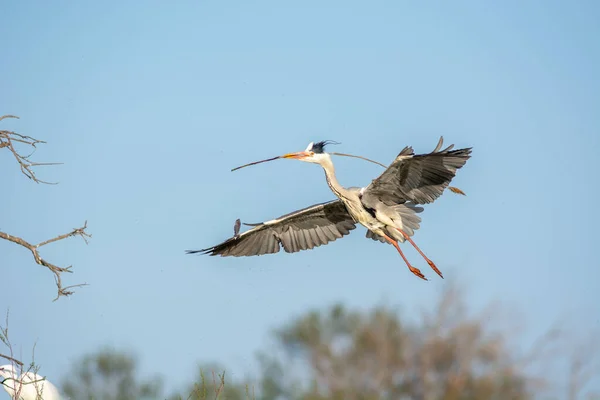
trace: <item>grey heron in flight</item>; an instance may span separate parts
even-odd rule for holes
[[[453,150],[454,144],[442,150],[443,140],[442,136],[434,150],[426,154],[415,154],[411,146],[405,147],[386,170],[364,188],[345,188],[338,183],[330,154],[325,152],[325,146],[331,142],[325,141],[309,144],[306,150],[244,165],[235,169],[280,158],[297,160],[319,164],[324,170],[327,183],[338,199],[305,208],[262,223],[246,224],[252,228],[210,248],[199,250],[187,250],[187,254],[198,253],[225,256],[251,256],[278,253],[281,247],[289,254],[323,245],[349,234],[359,223],[368,229],[365,237],[394,245],[412,273],[418,277],[427,280],[418,268],[413,267],[402,251],[398,243],[409,242],[439,276],[444,277],[436,266],[421,250],[411,238],[419,227],[421,219],[417,214],[424,210],[419,205],[432,203],[443,193],[457,172],[470,157],[472,147]],[[456,193],[463,193],[457,188],[449,188]]]

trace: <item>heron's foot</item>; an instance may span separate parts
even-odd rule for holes
[[[427,279],[418,268],[413,267],[403,253],[398,244],[397,241],[384,234],[383,236],[388,242],[394,246],[403,259],[409,269],[413,274],[422,279],[427,281]]]
[[[418,277],[426,281],[428,281],[428,280],[422,273],[419,269],[408,264],[408,267],[411,272]]]
[[[427,262],[432,269],[443,279],[444,279],[443,275],[439,269],[437,267],[431,260],[427,259]]]
[[[407,234],[402,230],[398,228],[396,228],[404,237],[418,252],[426,261],[433,270],[443,279],[443,276],[441,272],[431,260],[427,257],[410,237],[408,234]],[[409,268],[411,268],[411,270],[415,275],[419,276],[420,272],[420,270],[418,275],[413,269],[409,264]],[[408,261],[405,260],[407,263],[408,265]],[[421,276],[419,277],[422,277],[422,273]]]

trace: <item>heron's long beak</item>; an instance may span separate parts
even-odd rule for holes
[[[312,155],[312,153],[305,151],[300,151],[302,152],[289,153],[282,156],[280,157],[283,158],[301,159],[303,158],[308,157]]]

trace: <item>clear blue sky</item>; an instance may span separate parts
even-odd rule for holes
[[[577,331],[600,328],[600,266],[595,248],[600,220],[597,205],[600,138],[600,6],[594,1],[412,2],[368,2],[346,1],[321,2],[238,1],[118,2],[3,2],[1,14],[0,114],[19,114],[21,121],[2,121],[2,126],[49,142],[37,151],[35,161],[64,161],[64,165],[38,169],[40,178],[61,182],[56,186],[36,185],[25,178],[6,154],[0,157],[2,184],[1,230],[38,242],[88,221],[93,238],[88,246],[78,238],[44,248],[42,255],[60,265],[74,265],[66,284],[90,283],[71,298],[52,303],[55,288],[51,274],[33,263],[30,253],[15,245],[0,241],[0,309],[10,308],[11,336],[26,360],[36,341],[36,360],[51,379],[60,383],[62,371],[75,359],[106,344],[138,352],[144,373],[161,372],[177,386],[192,378],[198,361],[220,360],[240,376],[254,366],[253,353],[268,343],[267,332],[310,307],[326,306],[337,300],[364,309],[385,300],[412,315],[421,307],[428,308],[447,281],[439,280],[409,247],[406,254],[433,280],[424,283],[410,274],[394,248],[365,239],[363,227],[335,243],[307,252],[240,259],[184,255],[184,249],[208,247],[230,236],[235,218],[256,223],[333,197],[318,166],[285,160],[231,173],[232,166],[305,148],[309,141],[327,139],[343,142],[334,151],[356,153],[388,164],[406,144],[420,152],[431,151],[440,135],[458,147],[474,146],[473,157],[453,182],[469,196],[446,195],[427,208],[415,240],[447,275],[467,287],[465,295],[475,311],[495,300],[522,313],[527,329],[526,341],[538,335],[558,319],[568,317]],[[365,186],[382,168],[359,160],[335,158],[339,181],[346,186]]]

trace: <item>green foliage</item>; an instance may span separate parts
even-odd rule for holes
[[[138,400],[159,398],[161,391],[161,382],[155,379],[140,383],[136,375],[137,363],[134,357],[128,354],[108,349],[104,349],[94,354],[86,355],[72,367],[72,371],[63,382],[63,391],[67,398],[82,400]]]
[[[240,383],[234,383],[230,384],[226,382],[226,371],[222,368],[218,366],[207,366],[199,369],[198,376],[194,383],[182,394],[173,394],[168,400],[206,400],[210,399],[221,400],[255,400],[251,386]],[[224,371],[219,373],[215,371]],[[210,371],[208,374],[206,371]]]

